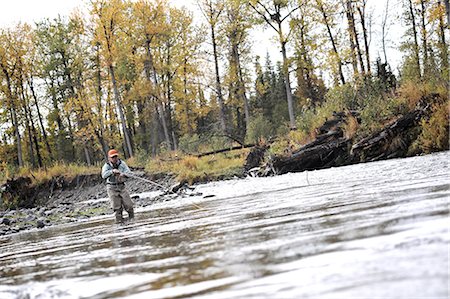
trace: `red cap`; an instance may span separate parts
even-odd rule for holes
[[[119,155],[118,151],[114,149],[112,149],[108,151],[108,157],[113,158],[111,157],[117,156]]]

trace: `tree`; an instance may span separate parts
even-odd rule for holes
[[[247,4],[247,1],[239,0],[228,0],[225,2],[226,10],[226,21],[224,30],[228,39],[229,55],[229,65],[228,80],[230,88],[230,95],[231,101],[236,100],[237,111],[240,111],[241,107],[243,107],[245,123],[239,126],[240,120],[236,115],[238,125],[236,126],[240,131],[239,135],[242,140],[244,139],[246,133],[246,129],[249,125],[250,117],[249,103],[246,91],[243,63],[243,57],[248,53],[248,30],[252,27],[251,20],[248,16],[250,15],[250,8]]]
[[[207,21],[210,28],[211,36],[211,40],[213,51],[213,56],[215,75],[215,85],[217,97],[217,101],[219,106],[219,118],[221,130],[224,134],[228,133],[226,116],[224,99],[222,89],[222,85],[220,77],[219,64],[218,40],[217,36],[217,27],[219,23],[219,20],[224,9],[224,5],[222,0],[201,0],[200,4],[203,13]]]
[[[413,62],[415,69],[415,73],[420,80],[422,76],[421,71],[420,63],[419,46],[416,19],[415,11],[412,0],[405,0],[406,2],[407,7],[407,11],[405,14],[405,19],[406,21],[411,27],[408,34],[412,35],[413,40],[413,44],[410,46],[407,44],[402,47],[411,47],[412,48],[413,56]]]
[[[320,40],[318,34],[313,32],[313,27],[317,20],[317,19],[321,17],[316,15],[317,11],[310,5],[303,5],[300,9],[300,16],[292,22],[293,26],[296,30],[294,35],[295,49],[294,60],[296,64],[297,86],[295,94],[302,106],[302,108],[308,108],[308,106],[315,106],[324,100],[325,88],[323,81],[313,72],[317,69],[312,57],[317,57]]]
[[[347,28],[350,45],[350,53],[351,61],[353,69],[354,77],[357,77],[359,73],[358,66],[358,62],[357,58],[359,58],[359,62],[362,74],[364,75],[365,71],[364,69],[364,65],[361,52],[357,33],[355,24],[354,11],[353,7],[352,0],[346,0],[342,2],[342,6],[343,5],[347,20]]]
[[[2,74],[2,81],[1,90],[5,98],[4,101],[4,107],[6,107],[10,115],[10,118],[14,133],[17,152],[17,162],[19,167],[23,167],[24,165],[22,145],[22,140],[18,115],[20,110],[18,102],[18,92],[19,88],[17,80],[19,69],[20,60],[26,49],[22,48],[21,49],[22,41],[26,39],[24,35],[24,28],[20,24],[13,30],[9,29],[0,31],[0,67]]]
[[[360,22],[362,30],[363,36],[365,55],[366,61],[367,75],[371,75],[370,57],[369,52],[369,44],[368,37],[367,20],[366,9],[367,1],[369,0],[362,0],[358,2],[357,1],[356,8],[357,10],[360,18]]]
[[[326,28],[327,34],[329,39],[332,46],[332,55],[336,64],[338,76],[341,82],[341,84],[345,84],[346,82],[343,72],[342,65],[343,63],[340,55],[338,49],[337,41],[335,36],[332,31],[334,22],[331,16],[334,9],[335,9],[332,5],[331,8],[326,7],[322,0],[316,0],[316,7],[320,12],[322,16],[322,21]]]
[[[276,32],[278,36],[278,40],[280,44],[283,62],[283,70],[288,107],[290,130],[296,130],[295,114],[293,101],[293,97],[289,75],[289,61],[287,55],[287,50],[286,46],[290,37],[290,30],[286,35],[283,30],[283,25],[285,21],[289,19],[294,12],[300,8],[298,4],[290,5],[288,0],[269,1],[255,0],[248,2],[255,11],[264,21],[264,22]],[[288,10],[284,16],[281,15],[283,10]]]
[[[389,5],[390,1],[388,0],[386,0],[384,11],[384,13],[382,17],[381,29],[382,47],[384,58],[384,62],[387,63],[386,44],[387,33],[389,29],[390,25],[389,21]]]
[[[118,32],[120,27],[123,22],[122,17],[123,4],[122,0],[115,0],[109,1],[101,0],[97,0],[92,3],[92,14],[96,22],[96,28],[99,40],[108,70],[113,88],[114,96],[121,124],[126,153],[129,157],[133,156],[133,149],[129,129],[128,129],[123,108],[122,100],[115,72],[115,63],[117,62],[118,50]]]

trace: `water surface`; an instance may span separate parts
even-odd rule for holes
[[[378,162],[264,178],[252,178],[211,183],[197,186],[195,191],[204,194],[154,204],[136,212],[136,222],[123,226],[114,225],[112,215],[74,223],[0,237],[0,298],[181,298],[185,297],[214,298],[449,298],[449,203],[450,193],[449,152],[426,156]]]

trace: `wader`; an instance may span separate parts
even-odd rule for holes
[[[133,209],[134,204],[128,192],[125,187],[125,183],[119,183],[115,184],[107,183],[107,192],[111,202],[111,206],[115,213],[116,223],[121,223],[124,221],[122,213],[125,208],[128,214],[128,219],[131,220],[134,218],[134,207]]]

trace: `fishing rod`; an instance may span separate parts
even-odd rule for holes
[[[128,177],[138,179],[154,185],[161,188],[166,189],[166,187],[164,187],[164,186],[152,181],[135,175],[129,172],[125,173],[122,174]],[[170,191],[169,189],[168,191]]]
[[[135,178],[154,185],[159,187],[165,189],[165,191],[169,193],[176,194],[175,192],[165,187],[164,186],[152,181],[135,175],[129,172],[125,173],[124,174],[124,175],[130,178]],[[204,209],[204,210],[206,209],[198,205],[191,201],[191,204],[197,208],[200,209]]]

